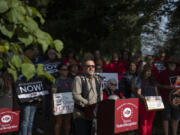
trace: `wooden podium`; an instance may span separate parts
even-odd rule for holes
[[[97,119],[97,135],[117,135],[123,132],[129,131],[133,130],[138,129],[138,106],[139,102],[137,98],[131,98],[129,99],[110,100],[105,100],[101,102],[98,104]],[[87,114],[90,115],[90,112]]]

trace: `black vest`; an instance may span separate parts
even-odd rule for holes
[[[81,92],[82,97],[88,100],[89,92],[91,91],[88,91],[88,85],[87,80],[85,75],[79,75],[80,79],[81,79],[82,89],[82,94]],[[98,76],[93,77],[95,78],[96,89],[97,95],[97,102],[101,101],[101,96],[100,91],[101,85],[100,78],[99,80]],[[85,108],[75,103],[74,106],[76,108],[82,111],[84,111]]]

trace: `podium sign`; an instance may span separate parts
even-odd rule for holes
[[[114,133],[118,133],[127,131],[134,130],[138,128],[138,100],[137,98],[133,98],[131,99],[125,99],[117,100],[115,103],[115,116],[114,123],[115,121],[114,129]]]
[[[147,111],[160,110],[164,109],[164,106],[161,96],[145,96],[145,101],[146,109]]]
[[[120,133],[128,131],[137,129],[138,127],[138,106],[139,102],[138,98],[131,98],[129,99],[108,100],[105,100],[99,103],[98,107],[97,122],[98,127],[97,130],[97,135],[116,135]]]
[[[5,133],[11,132],[18,131],[19,127],[19,111],[12,111],[12,109],[10,108],[6,108],[8,109],[0,109],[0,134]]]

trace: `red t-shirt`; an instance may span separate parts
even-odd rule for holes
[[[110,61],[110,63],[109,63],[107,68],[107,72],[112,73],[117,73],[118,72],[118,68],[119,62]]]
[[[162,62],[162,60],[158,58],[153,60],[154,62],[154,66],[157,68],[159,73],[165,70],[166,70],[165,62],[169,59],[165,58]]]
[[[154,75],[155,80],[158,80],[159,73],[157,68],[153,65],[152,68]]]
[[[109,64],[107,69],[108,73],[118,73],[118,80],[120,81],[122,77],[123,73],[127,72],[126,71],[126,65],[124,64],[127,64],[123,61],[116,63],[112,61],[109,63]]]
[[[180,72],[176,71],[177,70],[173,71],[163,70],[165,71],[162,71],[159,75],[158,79],[158,83],[162,85],[174,85],[175,81],[175,79],[179,74],[180,76]],[[161,88],[160,91],[160,93],[162,97],[163,101],[169,101],[169,94],[171,90],[172,89],[167,89]]]
[[[118,67],[118,80],[120,81],[122,77],[122,76],[126,71],[128,67],[128,61],[120,61]]]

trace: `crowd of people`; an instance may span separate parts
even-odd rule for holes
[[[55,93],[59,93],[72,92],[74,103],[74,112],[72,113],[58,115],[54,116],[56,120],[54,127],[54,135],[59,135],[62,133],[65,135],[91,135],[92,129],[92,120],[86,118],[83,109],[90,105],[95,104],[103,100],[107,100],[112,95],[117,95],[120,99],[131,98],[139,98],[139,129],[138,133],[141,135],[151,135],[152,133],[153,122],[156,112],[157,111],[148,111],[145,106],[145,96],[161,96],[165,107],[161,112],[161,118],[163,127],[164,135],[172,134],[173,135],[177,135],[178,125],[180,117],[180,109],[172,107],[169,100],[169,96],[171,91],[178,87],[177,81],[180,75],[180,62],[175,55],[167,58],[164,50],[162,48],[158,53],[158,57],[154,59],[154,56],[150,55],[143,57],[140,51],[136,52],[133,56],[129,51],[126,50],[121,54],[117,52],[112,53],[112,57],[109,62],[105,61],[101,55],[101,51],[97,50],[92,53],[85,53],[82,59],[76,59],[74,50],[70,50],[66,56],[59,58],[56,50],[52,48],[48,49],[46,56],[42,56],[38,48],[36,47],[29,46],[24,49],[24,55],[26,56],[35,64],[43,63],[44,64],[55,63],[58,71],[50,72],[55,78],[55,82],[52,83],[45,79],[35,76],[32,80],[36,78],[44,80],[44,86],[50,93],[34,99],[30,99],[24,102],[20,101],[16,91],[18,81],[27,81],[23,75],[19,75],[17,83],[13,81],[11,75],[7,72],[2,72],[0,80],[1,89],[0,94],[0,98],[6,96],[9,102],[14,102],[10,107],[20,110],[20,126],[19,131],[15,134],[24,135],[32,135],[33,131],[37,128],[39,123],[36,120],[37,105],[41,104],[43,109],[43,115],[47,123],[53,113],[54,109],[53,107],[54,99],[52,95]],[[101,83],[99,77],[95,73],[118,73],[118,81],[114,78],[108,79],[106,88],[102,89]],[[0,108],[5,108],[4,106],[0,104]],[[48,68],[46,70],[48,73]],[[119,86],[117,90],[117,85]]]

